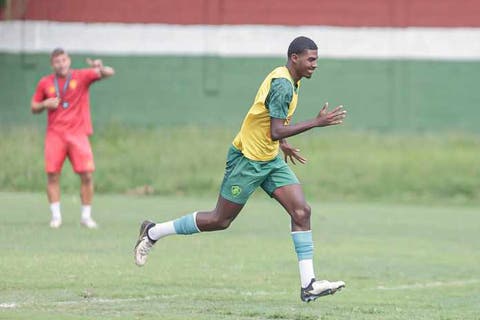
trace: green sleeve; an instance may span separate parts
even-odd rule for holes
[[[270,116],[274,118],[285,119],[287,118],[289,106],[292,100],[293,96],[293,88],[291,83],[288,79],[282,78],[277,78],[272,80],[270,90],[265,102],[266,107],[269,111]]]

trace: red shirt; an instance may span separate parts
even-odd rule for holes
[[[62,133],[63,132],[78,133],[90,135],[93,131],[90,114],[89,97],[89,86],[95,81],[101,78],[99,74],[93,69],[70,69],[71,76],[67,87],[64,92],[64,87],[68,77],[62,78],[58,76],[58,88],[61,100],[59,106],[54,110],[48,110],[47,131],[51,130]],[[57,97],[55,86],[55,73],[42,78],[39,82],[32,99],[37,103],[49,98]],[[64,106],[65,102],[69,106]]]

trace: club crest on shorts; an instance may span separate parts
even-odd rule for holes
[[[231,187],[231,194],[235,197],[239,195],[242,191],[241,187],[236,185],[235,185]]]

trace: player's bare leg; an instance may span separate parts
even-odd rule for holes
[[[306,202],[302,188],[300,184],[291,184],[276,189],[273,193],[273,197],[284,207],[287,212],[291,217],[291,232],[300,231],[307,231],[311,229],[310,224],[311,209],[307,202]]]
[[[62,225],[62,220],[60,208],[60,173],[47,173],[47,195],[50,206],[51,214],[50,228],[58,228]]]
[[[138,240],[135,246],[134,251],[135,263],[139,266],[143,266],[146,262],[149,253],[156,241],[166,236],[174,234],[182,234],[186,235],[201,232],[223,230],[229,227],[231,223],[238,215],[244,205],[234,203],[219,196],[215,209],[208,211],[200,211],[189,214],[175,220],[156,224],[148,220],[144,221],[141,226]]]
[[[59,184],[60,178],[60,173],[48,173],[47,176],[47,194],[49,202],[49,203],[58,202],[60,201],[60,182]]]
[[[211,211],[199,212],[197,213],[196,220],[197,226],[200,231],[214,231],[227,229],[240,212],[244,205],[238,204],[225,199],[221,196],[219,196],[215,209]]]
[[[91,172],[80,172],[79,175],[81,183],[80,190],[80,194],[82,206],[81,221],[81,225],[91,229],[93,228],[97,228],[97,223],[92,219],[91,214],[91,205],[93,197],[94,191],[93,176]]]
[[[273,196],[286,210],[291,217],[292,240],[293,240],[299,263],[299,267],[301,282],[301,288],[300,297],[302,301],[309,302],[325,295],[332,294],[346,286],[343,281],[336,281],[332,282],[325,280],[316,281],[313,265],[313,242],[310,222],[311,210],[305,199],[301,185],[297,184],[293,184],[278,188],[274,191]]]

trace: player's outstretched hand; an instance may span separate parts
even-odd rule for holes
[[[93,60],[89,58],[87,58],[86,61],[89,66],[93,68],[101,68],[103,67],[103,63],[101,59],[95,59]]]
[[[292,164],[296,165],[295,160],[296,160],[302,164],[304,164],[308,161],[300,155],[300,149],[295,148],[291,146],[285,141],[280,143],[280,147],[282,151],[284,154],[284,159],[287,164],[289,159],[292,163]]]
[[[347,111],[343,109],[343,105],[336,106],[332,111],[328,111],[328,103],[327,101],[315,119],[318,127],[322,127],[326,126],[337,125],[343,123],[343,120],[346,116]]]

